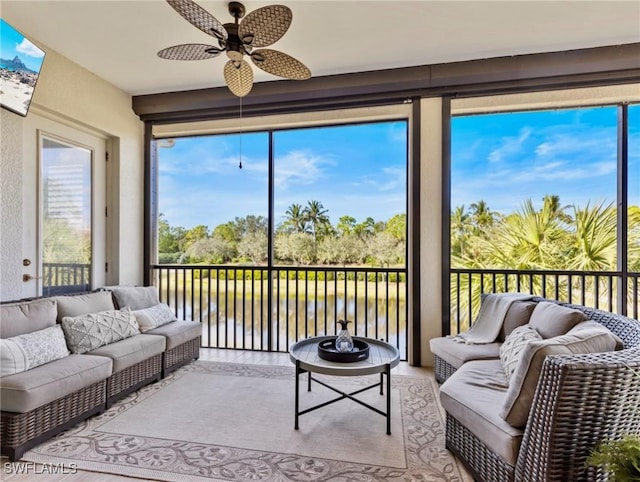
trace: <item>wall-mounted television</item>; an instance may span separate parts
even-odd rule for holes
[[[4,19],[0,19],[0,105],[5,108],[25,117],[29,108],[46,53],[34,44],[21,33],[10,25]]]

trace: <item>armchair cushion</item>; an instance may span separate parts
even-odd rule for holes
[[[142,287],[144,286],[109,286],[104,288],[111,291],[119,308],[129,307],[133,311],[144,309],[156,305],[160,303],[157,288],[154,286]]]
[[[501,344],[498,342],[487,344],[469,344],[456,342],[452,338],[444,337],[430,339],[430,349],[432,353],[454,367],[459,368],[465,363],[471,360],[490,359],[498,359]]]
[[[528,324],[534,309],[537,305],[537,303],[530,301],[514,301],[507,312],[500,333],[499,340],[503,342],[506,338],[515,328]]]
[[[586,319],[584,313],[576,309],[567,308],[551,302],[541,301],[537,305],[533,311],[529,320],[529,324],[538,331],[542,338],[546,339],[564,335],[576,325]]]
[[[40,330],[54,326],[56,322],[57,310],[56,300],[49,298],[0,305],[0,338],[8,338]]]
[[[577,325],[565,335],[539,341],[532,341],[526,345],[516,368],[511,378],[505,400],[500,411],[500,417],[510,424],[515,427],[525,427],[544,360],[549,355],[565,355],[614,351],[618,342],[617,338],[605,327],[594,321],[585,321]]]
[[[57,319],[60,323],[64,317],[73,317],[86,314],[107,311],[116,309],[111,294],[107,292],[93,292],[88,294],[60,296],[55,297],[57,304]]]
[[[503,403],[508,387],[506,378],[500,360],[479,360],[466,363],[459,369],[440,387],[440,398],[444,409],[462,424],[493,451],[510,464],[515,466],[523,434],[522,430],[512,426],[499,417],[497,408]]]

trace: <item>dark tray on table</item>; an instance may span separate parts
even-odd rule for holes
[[[369,356],[369,346],[366,342],[356,339],[353,340],[354,346],[353,350],[349,352],[341,352],[335,349],[335,344],[336,338],[330,338],[319,343],[318,348],[318,354],[320,358],[329,361],[345,363],[351,363],[366,360]]]

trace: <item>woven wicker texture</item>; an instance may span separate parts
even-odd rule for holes
[[[512,482],[514,479],[514,468],[495,454],[485,445],[471,432],[454,418],[447,413],[446,424],[446,432],[447,448],[458,456],[472,472],[475,479],[496,482]]]
[[[549,301],[584,312],[589,319],[599,322],[622,340],[626,349],[622,351],[580,355],[551,356],[545,360],[526,427],[516,467],[510,467],[455,419],[447,413],[447,447],[456,453],[473,473],[476,479],[493,482],[514,480],[532,482],[605,481],[608,474],[600,467],[586,467],[586,458],[600,441],[630,433],[640,434],[640,339],[640,321],[597,309],[535,297],[534,301]],[[455,368],[436,356],[435,361],[436,380],[443,382],[455,372]]]
[[[265,47],[274,43],[282,37],[287,32],[292,20],[292,12],[288,7],[281,5],[270,5],[258,9],[250,13],[241,21],[238,32],[240,38],[244,40],[246,36],[253,36],[251,47]]]
[[[436,355],[434,355],[435,369],[435,378],[438,383],[443,383],[457,370],[455,367]]]
[[[29,447],[28,442],[85,413],[98,407],[104,409],[106,400],[105,379],[26,413],[1,412],[0,424],[1,442],[3,450],[20,448],[24,450]]]
[[[201,337],[198,337],[175,347],[165,352],[163,358],[163,366],[165,375],[177,367],[188,361],[199,358],[199,353],[201,342]]]
[[[587,470],[585,462],[587,457],[600,440],[618,437],[626,433],[640,433],[640,347],[624,351],[570,356],[552,356],[545,360],[525,432],[517,464],[516,479],[535,481],[578,481],[607,480],[605,472],[593,468]]]
[[[146,380],[156,377],[160,377],[162,365],[162,354],[158,354],[129,367],[114,374],[107,380],[107,398],[110,399]]]
[[[208,12],[197,4],[190,0],[167,0],[168,3],[184,18],[202,31],[217,38],[227,39],[228,35],[226,30],[222,24]]]

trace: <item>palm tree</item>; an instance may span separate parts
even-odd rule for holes
[[[469,213],[465,209],[465,205],[457,206],[451,215],[451,226],[452,248],[453,254],[461,258],[465,258],[465,253],[466,243],[471,234],[472,226]]]
[[[481,233],[493,225],[496,217],[496,213],[492,212],[487,203],[483,200],[470,204],[471,215],[472,222],[476,227],[477,231]]]
[[[574,208],[575,228],[575,242],[572,250],[571,261],[571,269],[582,271],[614,270],[616,265],[617,235],[617,222],[615,206],[611,203],[606,206],[600,203],[590,207],[588,202],[584,208]]]
[[[543,198],[543,209],[547,209],[552,217],[554,217],[564,223],[571,223],[572,221],[571,217],[565,213],[565,210],[571,206],[560,206],[560,195],[545,195]]]
[[[291,226],[294,232],[307,232],[307,221],[306,210],[299,204],[294,203],[289,207],[285,213],[287,219],[285,222]]]
[[[499,268],[526,269],[550,269],[559,268],[558,264],[563,262],[566,258],[562,251],[567,244],[566,239],[568,235],[552,212],[550,204],[545,204],[540,211],[536,211],[531,200],[527,199],[523,204],[521,209],[503,219],[491,232],[491,236],[481,241],[483,255],[490,265]]]
[[[321,202],[314,200],[308,202],[308,204],[304,211],[306,215],[306,221],[310,223],[314,240],[319,232],[321,227],[329,223],[329,217],[325,214],[329,211],[325,209]]]

